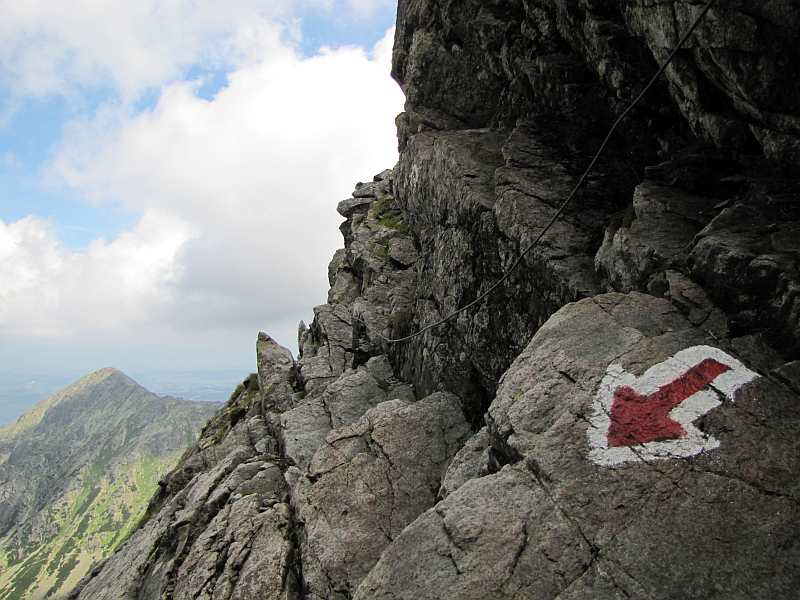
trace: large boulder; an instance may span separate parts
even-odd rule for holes
[[[342,600],[349,597],[378,560],[386,547],[419,515],[434,504],[443,475],[453,457],[470,435],[469,425],[465,421],[457,398],[447,393],[437,393],[415,403],[404,400],[390,400],[370,409],[357,422],[331,432],[316,454],[306,476],[293,487],[293,505],[301,527],[300,543],[304,577],[309,589],[309,597]]]
[[[800,397],[777,373],[793,372],[791,364],[774,373],[760,372],[736,358],[731,347],[719,348],[712,335],[687,321],[670,302],[647,295],[612,293],[570,304],[550,318],[505,375],[489,412],[493,443],[513,460],[497,473],[468,480],[408,527],[387,550],[357,591],[356,598],[544,598],[789,598],[797,594],[800,551],[796,536],[800,523]]]
[[[259,388],[262,399],[262,413],[273,410],[282,411],[289,410],[294,406],[293,397],[295,390],[293,386],[297,387],[299,383],[299,376],[295,362],[289,350],[281,346],[265,333],[259,332],[256,345],[259,384]]]

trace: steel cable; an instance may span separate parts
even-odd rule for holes
[[[688,31],[684,35],[659,69],[641,92],[621,115],[615,121],[591,162],[570,194],[540,233],[519,256],[512,265],[498,281],[474,300],[434,323],[426,326],[418,331],[407,336],[395,339],[390,339],[377,332],[373,331],[372,333],[387,343],[397,343],[412,339],[430,330],[443,324],[459,314],[474,306],[487,297],[504,282],[505,282],[527,254],[535,247],[549,229],[563,212],[593,168],[617,127],[639,102],[654,84],[704,18],[716,0],[710,0]],[[367,326],[363,320],[353,315],[353,318]]]

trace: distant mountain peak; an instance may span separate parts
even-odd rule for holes
[[[131,387],[131,389],[140,389],[153,396],[157,397],[119,370],[113,367],[105,367],[87,375],[60,391],[42,400],[31,409],[15,420],[0,427],[0,442],[10,435],[15,436],[38,425],[42,420],[47,412],[65,401],[83,398],[88,390],[102,386],[107,387],[111,385],[117,388]]]
[[[96,385],[107,379],[112,378],[118,381],[133,384],[138,386],[139,384],[120,370],[109,366],[98,370],[85,376],[60,392],[61,394],[74,387],[83,387],[89,385]]]
[[[5,599],[42,598],[47,594],[67,591],[93,563],[106,557],[137,523],[162,474],[172,468],[185,448],[197,438],[201,426],[217,411],[219,404],[158,397],[115,368],[105,366],[43,400],[17,420],[0,427],[0,597]]]

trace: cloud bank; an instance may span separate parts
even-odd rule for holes
[[[392,31],[370,51],[355,47],[324,49],[311,58],[299,57],[285,29],[269,20],[287,12],[285,3],[239,0],[222,5],[216,2],[107,2],[97,16],[87,9],[78,13],[96,20],[86,23],[53,10],[42,18],[41,3],[14,3],[15,18],[29,22],[23,38],[20,28],[0,50],[6,80],[28,94],[75,93],[76,89],[105,81],[120,93],[99,103],[96,109],[68,122],[44,172],[51,189],[64,189],[95,205],[118,201],[142,215],[137,225],[112,240],[100,238],[78,252],[66,248],[58,239],[53,224],[35,215],[0,226],[0,336],[6,340],[75,340],[76,347],[90,340],[146,340],[183,347],[226,346],[220,339],[253,338],[260,328],[292,348],[299,318],[310,318],[312,306],[325,302],[327,261],[342,244],[335,207],[361,181],[395,164],[397,157],[393,117],[402,110],[403,94],[389,77]],[[202,80],[184,81],[174,75],[204,52],[220,62],[237,63],[228,74],[228,83],[210,101],[197,96]],[[158,101],[151,108],[135,110],[135,99],[153,85],[158,86]],[[38,35],[43,41],[43,54],[20,52]],[[375,0],[353,0],[350,11],[373,10]],[[183,29],[173,36],[162,32],[177,22]],[[154,20],[163,20],[161,27],[147,33]],[[203,39],[216,40],[201,51]]]

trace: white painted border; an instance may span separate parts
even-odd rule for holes
[[[593,412],[587,433],[590,446],[589,459],[599,465],[610,466],[637,460],[660,460],[689,457],[719,447],[720,442],[712,436],[702,432],[692,424],[695,420],[721,404],[724,396],[734,403],[734,394],[738,388],[757,378],[758,374],[746,368],[741,362],[719,349],[708,346],[696,346],[680,351],[665,361],[651,367],[639,379],[630,373],[626,373],[620,365],[614,363],[608,367],[593,402]],[[710,389],[704,389],[686,399],[669,413],[670,418],[680,423],[686,432],[686,436],[680,439],[646,443],[632,447],[609,447],[607,433],[611,424],[610,413],[615,390],[622,386],[631,386],[638,394],[649,395],[673,381],[706,359],[713,359],[731,368],[717,377],[709,384]]]

